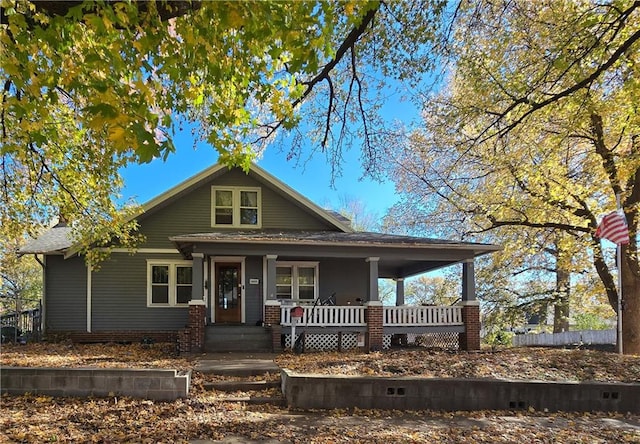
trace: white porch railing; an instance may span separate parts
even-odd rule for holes
[[[401,306],[399,307],[384,307],[383,318],[383,326],[432,326],[455,325],[463,325],[462,314],[462,306]]]
[[[383,326],[395,327],[396,326],[410,327],[462,325],[462,306],[404,306],[400,307],[383,307]],[[302,318],[297,322],[298,326],[338,327],[347,326],[366,326],[365,315],[366,306],[317,306],[313,308],[305,305]],[[281,326],[291,326],[291,306],[281,306]]]
[[[317,306],[313,308],[309,306],[305,306],[303,316],[297,323],[298,326],[316,326],[321,327],[344,326],[366,326],[365,317],[365,306]],[[291,326],[291,306],[283,306],[281,309],[281,325],[286,326]]]

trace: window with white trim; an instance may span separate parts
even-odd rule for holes
[[[163,307],[186,306],[191,299],[192,291],[192,261],[175,261],[147,260],[147,305],[150,307]]]
[[[214,186],[212,189],[212,227],[219,227],[246,228],[261,228],[261,189],[248,187],[220,187]]]
[[[290,299],[313,300],[317,298],[318,290],[318,262],[276,262],[276,291],[277,299]]]

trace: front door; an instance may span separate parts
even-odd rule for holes
[[[215,323],[241,323],[241,299],[242,295],[241,270],[241,264],[237,263],[215,263],[215,280],[216,284],[215,299]]]

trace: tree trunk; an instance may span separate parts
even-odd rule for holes
[[[555,290],[556,296],[554,304],[554,323],[553,332],[557,333],[569,331],[570,297],[570,292],[571,262],[572,258],[568,251],[563,248],[563,233],[558,233],[555,240],[555,247],[554,254],[556,262],[555,270],[556,278],[556,285]]]
[[[623,354],[640,355],[640,277],[634,274],[630,265],[631,259],[628,253],[623,255],[621,267],[623,286],[623,330],[622,334],[623,344]]]

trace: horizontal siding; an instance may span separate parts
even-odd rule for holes
[[[225,230],[218,227],[214,229],[211,225],[211,186],[260,187],[262,190],[262,229],[303,230],[318,230],[335,229],[318,216],[271,187],[268,183],[264,183],[238,169],[234,169],[214,178],[195,189],[174,199],[172,202],[148,215],[140,218],[140,232],[146,236],[146,242],[142,246],[146,248],[174,248],[173,244],[167,239],[171,236],[182,234],[210,232]]]
[[[325,298],[336,292],[336,305],[358,305],[356,299],[360,298],[366,301],[368,293],[369,265],[362,259],[326,259],[319,262],[319,289],[321,298]]]
[[[245,275],[246,280],[245,285],[245,320],[247,325],[253,325],[262,319],[263,314],[262,307],[263,292],[262,291],[263,286],[262,271],[262,257],[247,257],[245,263],[246,270]],[[250,279],[258,279],[259,284],[249,284]]]
[[[102,264],[100,270],[92,274],[92,331],[119,330],[171,330],[184,328],[188,320],[188,308],[147,307],[147,291],[146,287],[147,259],[154,259],[179,260],[184,259],[179,255],[131,255],[124,253],[114,253],[109,260]]]
[[[44,302],[45,308],[45,328],[46,332],[65,331],[86,331],[86,308],[87,268],[83,258],[76,257],[65,260],[62,255],[47,255],[46,260],[46,285]]]

